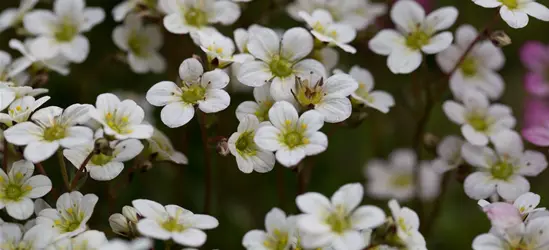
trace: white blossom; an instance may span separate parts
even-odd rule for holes
[[[356,49],[352,46],[348,44],[354,40],[356,36],[356,30],[351,26],[343,24],[335,23],[331,15],[327,10],[319,9],[314,11],[311,15],[303,11],[299,13],[303,19],[311,29],[311,32],[315,38],[322,42],[326,43],[330,46],[336,46],[349,53],[356,54]]]
[[[239,170],[245,173],[250,173],[254,171],[261,173],[265,173],[271,171],[275,164],[275,156],[272,152],[259,148],[254,141],[254,137],[258,128],[262,126],[256,116],[248,115],[240,120],[237,131],[230,136],[228,140],[229,149],[231,154],[235,156]],[[265,125],[269,123],[262,123]]]
[[[125,0],[115,6],[112,10],[112,15],[114,20],[118,22],[123,21],[129,14],[143,6],[144,7],[151,11],[160,11],[160,6],[157,6],[159,1],[155,0]]]
[[[1,32],[8,28],[17,26],[21,23],[23,18],[25,14],[31,10],[37,4],[39,0],[21,0],[18,8],[7,8],[3,10],[0,14],[0,32]]]
[[[12,223],[4,223],[0,225],[0,248],[4,250],[36,249],[44,249],[51,241],[53,237],[52,232],[43,228],[38,227],[34,227],[27,231],[23,232],[20,226],[16,224]]]
[[[454,169],[460,166],[464,162],[461,155],[461,149],[464,143],[465,143],[463,139],[457,136],[450,135],[443,138],[436,148],[437,153],[437,157],[432,163],[435,170],[441,173]]]
[[[291,216],[287,216],[280,208],[273,208],[266,214],[265,221],[265,230],[251,230],[244,235],[242,242],[243,246],[247,249],[281,250],[286,250],[290,248],[291,240],[294,236],[295,218]]]
[[[188,164],[188,158],[184,154],[180,152],[175,150],[170,140],[164,133],[157,129],[155,129],[152,136],[147,139],[148,145],[147,152],[151,154],[151,155],[155,155],[155,160],[162,161],[171,161],[177,164]]]
[[[219,68],[223,68],[227,67],[231,63],[240,59],[244,60],[247,58],[237,57],[232,56],[235,52],[235,45],[232,39],[223,35],[217,31],[213,32],[206,32],[198,31],[199,41],[199,45],[202,51],[204,51],[206,54],[208,62]]]
[[[19,58],[13,63],[17,63],[18,70],[23,70],[28,68],[32,66],[33,70],[51,70],[56,72],[64,76],[68,75],[70,71],[69,66],[69,61],[63,55],[58,55],[52,58],[40,58],[33,54],[30,49],[30,45],[34,39],[27,39],[24,44],[20,41],[15,39],[10,39],[9,44],[10,48],[17,50],[24,56]]]
[[[224,25],[229,25],[235,22],[239,17],[241,12],[239,6],[231,1],[223,0],[204,0],[200,1],[190,0],[160,0],[160,5],[163,6],[163,10],[167,13],[163,20],[164,27],[171,33],[180,34],[185,34],[201,30],[205,28],[211,27],[210,25],[217,23]]]
[[[529,15],[537,19],[544,21],[549,21],[549,9],[545,6],[539,3],[534,0],[473,0],[474,3],[480,6],[487,8],[494,8],[501,7],[499,10],[502,19],[511,27],[516,29],[525,27],[529,21]]]
[[[418,216],[416,212],[407,207],[401,207],[399,203],[395,200],[390,200],[388,204],[392,214],[392,218],[396,226],[396,234],[398,238],[401,242],[406,248],[404,249],[417,250],[427,250],[426,243],[424,238],[419,231],[420,221]]]
[[[37,100],[32,96],[24,96],[17,99],[12,102],[9,107],[7,113],[0,113],[0,122],[8,126],[9,127],[13,126],[13,123],[20,123],[28,121],[31,114],[33,112],[51,98],[47,96],[42,97]]]
[[[472,248],[475,250],[499,250],[514,249],[537,250],[547,249],[547,243],[549,240],[549,217],[542,217],[531,220],[526,224],[520,224],[514,227],[501,232],[497,231],[493,231],[489,233],[480,235],[475,238],[472,244]]]
[[[253,94],[255,101],[247,101],[240,103],[236,109],[236,116],[239,121],[242,121],[246,116],[251,115],[256,116],[260,123],[269,120],[269,115],[268,113],[270,109],[275,102],[270,93],[270,85],[264,85],[259,87],[255,87],[253,90]]]
[[[377,90],[373,91],[374,85],[374,79],[371,73],[366,69],[362,68],[358,66],[354,66],[350,69],[349,73],[358,83],[358,88],[351,94],[352,98],[360,103],[384,113],[388,113],[391,107],[395,106],[395,102],[393,97],[390,93],[383,91]]]

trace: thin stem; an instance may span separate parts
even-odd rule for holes
[[[441,185],[441,189],[440,193],[434,202],[434,204],[429,216],[426,217],[426,222],[422,224],[423,228],[423,232],[426,237],[430,232],[432,228],[435,223],[438,216],[441,211],[445,196],[448,190],[450,180],[452,179],[453,171],[452,172],[448,172],[443,175],[443,177]]]
[[[80,166],[73,179],[71,183],[70,188],[71,191],[75,189],[78,182],[81,176],[84,171],[87,164],[91,159],[95,153],[93,149],[84,160]]]
[[[284,175],[283,168],[278,168],[276,171],[277,192],[279,203],[280,208],[283,208],[284,206]]]
[[[61,148],[57,152],[58,159],[60,166],[61,174],[64,182],[65,188],[69,191],[71,190],[70,187],[68,175],[64,158]]]
[[[205,174],[204,178],[205,182],[204,203],[204,213],[208,214],[210,210],[210,204],[212,189],[211,184],[212,186],[212,171],[211,160],[209,156],[208,141],[208,136],[206,124],[206,114],[200,111],[199,110],[198,115],[200,118],[199,125],[200,127],[204,154]]]
[[[4,139],[3,142],[3,158],[2,167],[5,173],[6,172],[7,174],[8,170],[7,166],[8,164],[8,160],[9,154],[8,143],[6,139]]]
[[[307,182],[306,178],[307,180],[307,169],[304,160],[297,166],[298,190],[297,194],[299,195],[305,193],[306,189]]]
[[[42,164],[40,163],[36,163],[33,165],[35,165],[40,173],[41,174],[47,176],[47,174]]]

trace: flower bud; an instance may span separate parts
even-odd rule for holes
[[[96,154],[103,154],[108,156],[112,156],[113,151],[108,140],[104,138],[100,138],[94,141],[94,150]]]
[[[124,206],[122,209],[122,214],[130,221],[134,223],[137,223],[139,219],[139,216],[136,209],[134,207],[130,206]]]
[[[519,211],[514,205],[508,203],[502,202],[495,202],[497,203],[487,204],[483,205],[483,210],[487,215],[491,222],[494,227],[501,229],[505,229],[513,227],[522,223],[523,221]]]
[[[217,153],[222,156],[226,156],[230,153],[228,143],[227,138],[222,138],[217,142],[216,149]]]
[[[495,46],[499,47],[503,47],[511,44],[512,43],[511,39],[504,31],[500,30],[496,31],[495,31],[490,34],[489,38]]]
[[[113,232],[120,235],[125,236],[129,236],[131,231],[128,220],[122,214],[116,213],[109,217],[109,224]]]

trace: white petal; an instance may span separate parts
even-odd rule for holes
[[[418,24],[421,24],[424,20],[425,16],[425,12],[421,6],[417,2],[408,0],[403,0],[405,1],[400,1],[395,3],[392,8],[390,14],[392,20],[396,25],[398,27],[402,30],[406,32],[412,32],[416,28]]]
[[[272,151],[276,151],[280,149],[281,145],[279,141],[279,136],[282,132],[280,130],[272,126],[265,126],[258,129],[255,134],[254,141],[259,147],[265,150]]]
[[[203,69],[202,65],[197,59],[193,58],[189,58],[189,59],[184,60],[179,67],[179,75],[182,80],[188,82],[196,82],[203,74]]]
[[[294,72],[297,76],[308,79],[304,77],[310,77],[310,75],[312,75],[320,77],[326,77],[326,69],[323,64],[316,60],[312,59],[304,59],[293,66]],[[292,81],[295,79],[291,79]]]
[[[329,233],[331,228],[329,224],[328,224],[323,220],[321,216],[318,216],[310,214],[302,214],[304,215],[300,215],[297,219],[297,226],[299,229],[307,234],[316,234],[314,235]]]
[[[497,191],[500,196],[504,199],[508,201],[512,201],[516,199],[521,195],[529,191],[530,189],[530,185],[528,181],[524,177],[516,175],[509,178],[508,180],[499,182],[497,186]]]
[[[398,48],[400,49],[393,50],[390,54],[387,60],[387,64],[389,68],[393,73],[398,74],[407,74],[412,72],[417,69],[420,65],[422,61],[422,54],[418,51],[413,51],[407,48]]]
[[[144,218],[146,219],[141,219],[137,224],[137,228],[139,232],[140,233],[145,236],[150,237],[154,239],[166,240],[170,239],[171,235],[168,231],[164,230],[154,219]]]
[[[360,249],[363,249],[365,246],[364,240],[361,234],[357,231],[347,231],[342,235],[334,239],[331,247],[335,250]]]
[[[474,145],[479,146],[483,146],[487,145],[489,141],[487,136],[483,133],[475,130],[471,125],[467,124],[466,124],[461,127],[461,131],[463,135],[467,140],[469,142]]]
[[[324,133],[320,132],[314,132],[308,136],[309,143],[304,147],[305,153],[309,156],[318,154],[325,151],[328,145],[328,138]]]
[[[82,32],[86,32],[90,30],[96,25],[102,22],[105,18],[105,13],[103,9],[101,8],[85,8],[82,15],[83,16],[84,22],[82,23],[80,28]]]
[[[511,27],[516,29],[525,27],[528,23],[529,19],[526,13],[521,11],[511,10],[506,6],[502,6],[500,9],[500,14],[503,20]]]
[[[206,240],[206,234],[202,231],[197,229],[191,228],[190,228],[178,233],[174,233],[172,234],[173,240],[177,243],[182,245],[194,247],[198,247],[204,244]]]
[[[59,143],[55,141],[54,142],[40,141],[34,141],[36,142],[32,142],[27,145],[24,151],[24,158],[34,163],[42,162],[52,156],[59,147]]]
[[[127,56],[128,63],[131,69],[136,73],[145,73],[149,71],[149,67],[148,63],[146,59],[142,57],[139,57],[132,53],[128,53],[128,58]]]
[[[89,53],[89,43],[88,39],[84,36],[80,35],[78,35],[69,43],[62,44],[60,48],[61,50],[62,55],[64,56],[71,61],[77,63],[82,63],[87,57]]]
[[[149,218],[154,220],[159,219],[166,218],[168,215],[165,208],[160,204],[156,202],[149,200],[142,199],[138,199],[133,201],[132,202],[133,207],[137,210],[139,214],[146,218]]]
[[[230,102],[230,98],[229,94],[225,91],[220,89],[210,89],[206,91],[206,92],[204,101],[198,101],[200,110],[206,113],[213,113],[218,112],[225,109],[229,106]]]
[[[268,240],[268,236],[265,231],[257,230],[251,230],[245,234],[242,241],[242,245],[248,249],[253,247],[253,249],[264,250],[269,250],[265,247],[264,247],[263,243]]]
[[[522,215],[523,214],[528,213],[532,211],[539,205],[541,198],[541,196],[530,192],[528,192],[522,195],[521,195],[513,202],[514,206],[518,208]]]
[[[444,112],[449,119],[455,123],[459,124],[463,124],[465,121],[465,112],[466,112],[464,107],[458,103],[454,101],[448,101],[444,102],[443,107]]]
[[[18,145],[25,145],[30,143],[34,141],[40,140],[43,134],[42,129],[37,125],[31,122],[23,122],[12,127],[8,129],[3,133],[7,141],[13,144]]]
[[[66,129],[65,133],[65,138],[61,139],[59,142],[62,147],[69,148],[87,143],[92,141],[93,139],[93,132],[90,128],[82,126],[74,126]]]
[[[188,123],[193,117],[195,112],[194,107],[190,104],[186,104],[182,102],[175,102],[167,105],[162,109],[161,114],[161,119],[164,124],[170,128],[174,128],[182,126]]]
[[[118,22],[122,21],[126,16],[127,14],[131,12],[134,7],[134,2],[130,1],[125,1],[121,3],[120,3],[114,7],[112,11],[113,19]]]
[[[274,233],[275,231],[276,230],[281,231],[285,231],[286,227],[286,214],[280,209],[275,207],[268,212],[265,217],[265,227],[269,233]]]
[[[114,162],[110,162],[105,164],[106,165],[99,166],[87,167],[89,170],[90,177],[95,180],[101,181],[105,181],[112,180],[118,176],[122,171],[124,168],[124,164],[120,162]]]
[[[215,217],[207,215],[199,214],[194,214],[189,219],[188,223],[194,228],[201,229],[212,229],[218,227],[219,223],[217,219]]]
[[[181,90],[176,84],[170,81],[163,81],[154,85],[147,91],[146,98],[148,102],[152,105],[157,106],[164,106],[171,102],[175,102],[180,100],[180,96]]]
[[[321,216],[331,210],[331,204],[329,199],[319,193],[310,192],[298,196],[296,199],[296,203],[298,207],[302,212],[319,216]]]
[[[281,101],[274,104],[269,111],[269,118],[274,127],[282,129],[289,125],[295,125],[298,120],[298,113],[294,106],[289,103],[285,101]]]
[[[430,38],[429,43],[429,44],[422,47],[422,51],[428,54],[435,54],[440,52],[448,48],[451,44],[453,40],[453,36],[451,32],[443,32],[439,34],[438,34],[433,37]]]
[[[269,67],[266,63],[259,61],[252,61],[243,63],[238,72],[237,79],[243,84],[248,86],[257,87],[265,85],[272,77],[272,74]]]
[[[385,222],[386,216],[384,212],[379,207],[372,206],[366,205],[368,206],[362,206],[356,209],[353,213],[351,217],[352,224],[354,229],[361,230],[377,227]]]
[[[42,175],[37,175],[30,178],[26,181],[25,185],[28,185],[32,187],[32,190],[26,195],[30,198],[34,199],[42,197],[48,193],[52,188],[52,184],[51,180],[47,177]]]
[[[356,80],[350,75],[346,74],[336,74],[326,79],[324,89],[327,96],[334,96],[347,97],[352,93],[358,88],[358,84]]]
[[[331,99],[324,100],[320,103],[315,106],[315,110],[321,113],[324,117],[326,122],[331,123],[337,123],[345,120],[350,117],[352,110],[352,106],[350,100],[347,98],[329,98]]]
[[[177,12],[166,15],[163,19],[163,24],[166,29],[170,32],[176,34],[184,34],[189,33],[190,29],[188,25],[187,24],[183,22],[181,15]]]
[[[233,23],[239,18],[241,13],[240,8],[237,4],[229,1],[216,1],[213,5],[214,10],[215,14],[215,22],[218,22],[224,25],[229,25]]]
[[[224,71],[219,69],[215,69],[215,70],[204,73],[204,74],[201,80],[203,86],[206,87],[210,88],[219,89],[223,88],[227,86],[230,80],[228,75]]]
[[[38,58],[50,59],[60,54],[61,49],[61,46],[52,38],[44,36],[42,36],[35,39],[30,42],[29,47],[30,52]]]
[[[544,21],[549,21],[549,8],[541,4],[534,1],[530,1],[532,2],[528,2],[522,7],[522,11],[527,12],[525,13],[537,19]]]
[[[496,181],[494,181],[491,175],[485,172],[476,172],[471,174],[465,179],[464,186],[465,193],[470,197],[474,199],[484,199],[489,197],[496,192]]]
[[[276,54],[278,54],[280,46],[279,47],[280,40],[279,36],[272,29],[266,28],[257,28],[250,32],[250,36],[247,47],[249,52],[255,57],[262,60],[266,62],[270,62],[271,58]]]
[[[53,32],[53,27],[56,27],[57,18],[51,11],[45,10],[36,10],[24,15],[23,22],[26,30],[32,34],[36,35],[49,34]]]
[[[255,117],[255,111],[256,113],[259,109],[259,105],[255,102],[251,101],[245,101],[238,105],[238,106],[235,112],[236,114],[237,119],[241,122],[245,117],[249,115],[254,115]]]
[[[291,167],[297,165],[306,156],[305,151],[303,148],[295,148],[291,149],[287,148],[282,148],[278,149],[275,155],[278,162],[282,165],[286,167]]]
[[[439,31],[447,29],[454,24],[457,18],[458,14],[458,10],[454,7],[444,7],[436,10],[432,12],[427,16],[425,21],[424,26],[431,31]]]
[[[332,195],[331,200],[332,205],[339,206],[347,212],[345,213],[349,213],[355,209],[361,202],[363,198],[364,194],[364,189],[361,184],[357,183],[353,183],[351,184],[347,184],[341,187]]]
[[[282,37],[281,46],[281,56],[286,59],[293,62],[305,57],[312,51],[313,47],[313,39],[309,32],[303,28],[298,27],[296,28],[292,28],[286,31]]]
[[[474,146],[474,145],[467,143],[462,146],[461,150],[462,158],[470,164],[475,167],[484,168],[490,168],[492,164],[496,163],[499,160],[496,154],[491,148],[487,147]]]
[[[6,208],[8,215],[18,220],[25,220],[29,218],[33,213],[34,209],[34,204],[31,199],[27,198],[24,198],[16,202],[11,202],[6,205]]]
[[[401,34],[394,30],[389,29],[385,29],[377,33],[376,36],[369,41],[369,48],[374,52],[381,55],[388,55],[395,49],[403,47],[405,42],[405,38]]]
[[[139,140],[135,139],[127,139],[116,144],[113,154],[115,156],[114,161],[121,161],[123,162],[128,161],[132,159],[140,153],[144,147],[142,143]]]
[[[502,2],[498,0],[473,0],[474,3],[480,6],[487,8],[493,8],[498,7],[502,5]]]
[[[542,171],[546,169],[548,164],[545,155],[539,152],[528,150],[523,153],[520,159],[520,167],[518,173],[522,175],[529,176],[535,176],[539,175]]]
[[[492,234],[488,233],[487,234],[483,234],[476,237],[473,241],[472,246],[474,250],[498,250],[505,249],[509,247],[506,243],[505,240],[498,237]]]
[[[388,93],[384,91],[373,91],[370,95],[370,96],[373,100],[372,102],[366,103],[367,105],[380,111],[384,113],[387,113],[391,107],[395,105],[395,102],[393,96]]]

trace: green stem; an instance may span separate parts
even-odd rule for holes
[[[57,152],[58,159],[60,166],[61,173],[64,183],[65,187],[68,191],[72,190],[70,188],[69,179],[68,175],[64,158],[62,151],[62,149],[59,149]]]
[[[198,115],[200,119],[199,124],[201,132],[202,141],[204,154],[205,174],[204,179],[205,186],[204,199],[204,213],[208,214],[210,210],[210,204],[212,189],[212,171],[211,160],[209,156],[208,141],[208,136],[206,122],[206,114],[198,110]]]

